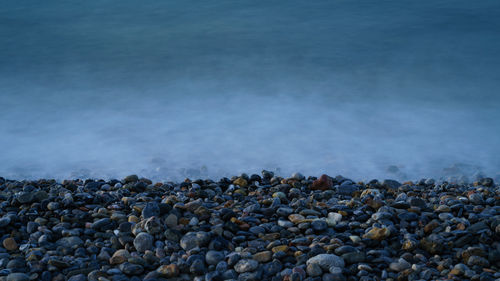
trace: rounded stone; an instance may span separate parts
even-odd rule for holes
[[[124,183],[128,183],[137,182],[139,179],[137,175],[133,174],[133,175],[126,176],[123,181]]]
[[[113,254],[109,261],[109,263],[113,265],[118,264],[120,264],[126,262],[131,255],[130,254],[127,250],[123,249],[119,249]]]
[[[60,208],[60,204],[57,202],[49,202],[47,205],[47,209],[52,211],[57,210]]]
[[[29,275],[28,275],[24,273],[11,273],[7,276],[6,280],[9,281],[29,281],[30,279]]]
[[[112,226],[112,223],[110,218],[102,218],[92,223],[91,228],[98,231],[104,231],[108,229]]]
[[[389,229],[385,227],[380,228],[378,227],[373,227],[372,229],[363,235],[363,239],[364,238],[381,241],[389,237],[391,233]]]
[[[223,252],[211,250],[206,253],[205,258],[206,263],[210,265],[215,265],[217,264],[224,259],[225,256]]]
[[[238,261],[234,267],[234,270],[239,273],[250,272],[255,270],[258,268],[259,264],[256,260],[248,259],[243,259],[239,261]]]
[[[74,275],[69,278],[68,277],[68,281],[86,281],[88,280],[86,275],[82,274],[76,274],[78,275]]]
[[[329,226],[334,226],[338,224],[342,219],[342,215],[338,213],[330,212],[327,217],[326,222]]]
[[[200,231],[201,232],[190,232],[183,236],[180,241],[180,245],[184,250],[188,250],[192,249],[196,247],[202,247],[207,245],[210,241],[210,237],[209,233]]]
[[[159,206],[157,202],[148,202],[144,208],[142,210],[141,214],[144,219],[146,219],[155,216],[159,216],[160,214],[160,210]]]
[[[306,268],[307,274],[312,277],[319,276],[322,274],[322,270],[319,264],[315,263],[309,263]]]
[[[263,252],[259,252],[253,255],[253,259],[261,263],[264,263],[270,261],[272,258],[272,254],[274,254],[270,251],[261,251]]]
[[[321,220],[314,220],[311,224],[312,229],[313,229],[318,232],[326,230],[328,227],[327,223],[325,221]]]
[[[139,252],[146,252],[144,251],[149,250],[152,248],[154,240],[152,236],[149,234],[144,232],[140,232],[136,237],[133,242],[135,249]]]
[[[163,265],[156,269],[156,273],[157,271],[159,273],[161,277],[172,278],[173,278],[179,275],[179,269],[177,265],[175,264],[170,264],[168,265]]]
[[[346,265],[343,259],[333,254],[319,254],[307,260],[306,265],[313,264],[318,264],[323,270],[328,271],[330,267],[334,267],[333,266],[342,268]]]
[[[488,267],[489,265],[489,264],[488,260],[482,257],[478,256],[470,256],[467,262],[468,267],[469,266],[473,266]]]
[[[202,275],[206,273],[206,268],[204,262],[200,259],[195,259],[191,265],[190,268],[190,272],[195,275]]]
[[[1,218],[0,219],[0,227],[4,227],[10,224],[11,220],[10,217],[3,217]]]
[[[389,268],[393,271],[397,272],[401,272],[405,270],[410,268],[411,266],[412,265],[405,260],[401,258],[397,261],[399,262],[394,262],[389,265]]]
[[[9,238],[4,239],[2,245],[3,243],[4,248],[8,250],[9,251],[14,251],[18,249],[18,245],[14,238],[9,237]]]
[[[128,275],[140,275],[144,270],[143,266],[137,264],[126,262],[127,263],[120,264],[119,269],[124,273]]]
[[[276,246],[271,249],[273,253],[282,252],[287,252],[289,248],[287,245],[278,245],[280,246]]]
[[[176,215],[172,214],[169,214],[165,220],[165,225],[166,223],[167,227],[172,228],[176,227],[178,223],[178,219]]]
[[[65,248],[77,248],[83,245],[84,243],[84,241],[80,238],[76,236],[71,236],[69,237],[64,237],[60,239],[56,242],[56,245],[61,246]]]
[[[299,214],[292,214],[288,216],[288,218],[292,223],[297,224],[303,222],[305,219],[305,217]]]

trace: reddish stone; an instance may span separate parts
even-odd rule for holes
[[[332,188],[333,186],[333,182],[331,178],[328,175],[324,174],[322,175],[321,175],[319,179],[315,180],[312,184],[311,189],[314,190],[327,190]]]

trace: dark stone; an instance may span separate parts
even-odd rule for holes
[[[94,222],[91,227],[95,230],[98,231],[105,231],[114,227],[114,222],[110,221],[112,220],[108,218],[103,218]]]
[[[139,265],[140,264],[135,264],[127,262],[124,263],[119,265],[120,270],[124,273],[128,275],[140,275],[144,270],[143,266]]]
[[[327,223],[325,221],[321,220],[316,220],[312,222],[311,221],[311,226],[315,231],[320,232],[326,230],[328,227]]]
[[[148,202],[144,208],[143,209],[141,214],[144,219],[146,219],[155,216],[159,216],[160,214],[160,208],[157,202]]]

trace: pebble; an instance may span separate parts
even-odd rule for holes
[[[326,221],[329,226],[334,226],[338,224],[342,219],[342,215],[338,213],[330,212],[327,217]]]
[[[14,239],[14,238],[9,237],[9,238],[4,239],[2,245],[3,243],[4,248],[8,250],[9,251],[14,251],[18,249],[18,245]]]
[[[178,224],[178,219],[176,215],[174,214],[170,214],[166,217],[165,222],[166,226],[170,228],[175,228]]]
[[[255,253],[252,258],[260,263],[264,263],[269,262],[272,258],[273,253],[270,251],[264,251],[256,253]]]
[[[362,236],[364,238],[381,241],[389,237],[391,233],[388,227],[382,227],[380,228],[375,226]]]
[[[192,249],[196,247],[202,247],[208,244],[210,240],[210,236],[208,233],[204,232],[190,232],[183,236],[180,241],[180,245],[184,250],[188,250]]]
[[[195,275],[202,275],[206,272],[206,268],[204,262],[200,259],[195,259],[191,265],[189,270],[190,272],[191,273]]]
[[[127,262],[126,263],[120,264],[119,267],[122,272],[128,275],[140,275],[144,270],[143,266],[139,265],[140,264],[135,264]]]
[[[159,206],[157,202],[148,202],[144,208],[142,209],[141,216],[145,219],[155,216],[157,216],[160,214],[160,210]]]
[[[210,265],[215,265],[217,264],[225,258],[223,257],[225,257],[223,253],[218,251],[211,250],[207,252],[205,256],[206,263]]]
[[[325,221],[321,220],[314,220],[311,224],[312,229],[316,231],[316,232],[320,232],[326,230],[328,227],[327,223]]]
[[[307,273],[308,275],[313,277],[322,275],[322,269],[318,263],[309,263],[307,266]]]
[[[113,265],[118,264],[120,264],[126,262],[131,256],[129,252],[125,249],[119,249],[113,254],[109,261],[109,263]]]
[[[318,264],[323,270],[327,271],[332,267],[338,267],[342,268],[346,265],[343,259],[333,254],[319,254],[307,260],[307,265],[314,264]]]
[[[0,227],[4,227],[10,224],[11,220],[10,217],[3,217],[1,218],[0,219]]]
[[[30,279],[29,275],[28,275],[24,273],[10,273],[9,275],[8,273],[6,280],[9,281],[29,281]]]
[[[75,236],[72,236],[68,237],[64,237],[58,240],[57,240],[56,244],[65,248],[76,248],[81,246],[85,243],[84,242],[80,237]]]
[[[239,273],[247,272],[256,270],[258,268],[259,264],[257,261],[250,259],[243,259],[239,261],[238,261],[234,267],[235,271]]]
[[[140,252],[144,252],[147,250],[151,249],[153,245],[154,239],[150,234],[144,232],[140,232],[136,237],[133,242],[133,244],[136,250]]]
[[[320,190],[324,191],[325,190],[332,189],[333,185],[333,181],[332,180],[328,175],[324,174],[312,183],[311,188],[313,190]]]
[[[318,179],[297,173],[287,178],[265,171],[260,175],[241,175],[216,181],[208,179],[187,179],[181,182],[156,182],[133,175],[121,180],[10,180],[0,179],[2,198],[0,212],[0,231],[3,246],[0,250],[0,280],[89,280],[94,281],[131,280],[285,280],[309,281],[332,280],[426,280],[456,279],[485,281],[498,279],[500,267],[500,187],[494,180],[478,178],[475,183],[457,182],[427,179],[401,183],[393,180],[358,182],[339,176],[321,175]]]
[[[178,266],[175,264],[170,264],[168,265],[163,265],[157,268],[156,271],[162,277],[169,278],[173,278],[178,276],[180,272]]]
[[[393,271],[397,272],[401,272],[407,269],[411,268],[411,264],[409,263],[404,259],[400,258],[397,262],[390,263],[389,268]]]

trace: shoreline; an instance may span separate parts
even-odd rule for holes
[[[358,182],[339,176],[306,177],[298,172],[287,178],[278,177],[267,170],[258,175],[240,175],[215,181],[208,179],[158,183],[132,174],[120,180],[51,180],[17,181],[0,178],[0,231],[1,235],[0,260],[0,280],[261,280],[425,280],[448,279],[491,280],[500,279],[500,185],[487,176],[469,184],[438,182],[431,179],[403,183],[393,180]]]

